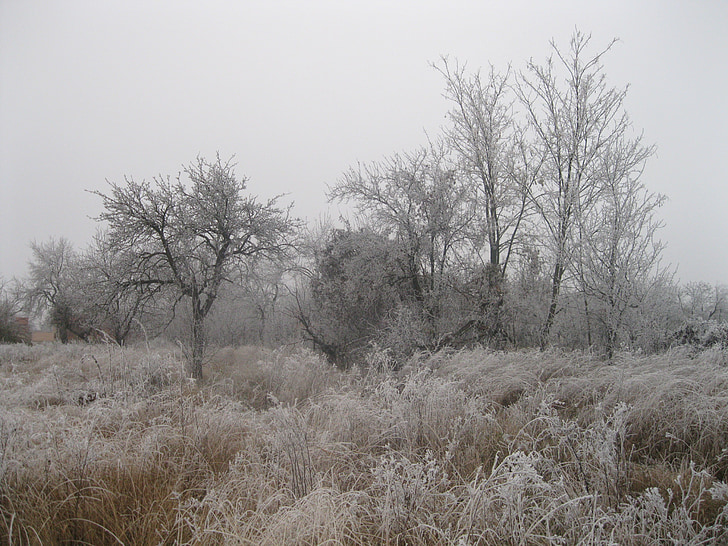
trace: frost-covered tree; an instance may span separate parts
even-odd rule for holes
[[[664,244],[656,237],[661,224],[656,215],[658,208],[666,201],[664,196],[649,192],[641,181],[645,161],[653,152],[653,148],[643,146],[640,138],[629,139],[622,137],[612,142],[601,152],[597,163],[602,169],[596,169],[598,192],[589,209],[578,217],[579,240],[575,243],[577,259],[572,260],[581,289],[585,295],[595,301],[596,307],[594,314],[604,328],[606,355],[611,359],[628,312],[641,306],[643,300],[656,283],[670,273],[659,265]]]
[[[613,148],[631,130],[631,123],[624,109],[624,102],[627,90],[610,87],[607,83],[601,58],[611,49],[614,42],[595,54],[589,52],[590,37],[577,31],[572,37],[568,51],[563,51],[552,41],[552,54],[542,66],[530,61],[527,71],[520,76],[516,89],[529,121],[529,132],[542,157],[538,183],[532,187],[532,201],[543,225],[544,236],[542,243],[552,260],[550,305],[541,334],[541,347],[548,343],[550,331],[559,308],[559,300],[562,284],[576,254],[574,245],[581,243],[578,228],[582,217],[592,206],[599,193],[600,180],[604,170],[604,161]],[[642,148],[635,148],[634,153],[642,154]],[[627,158],[621,158],[626,163],[632,162]]]
[[[511,73],[499,74],[492,66],[486,75],[478,71],[470,74],[459,64],[451,65],[446,57],[436,68],[444,77],[446,85],[444,96],[453,105],[447,117],[450,123],[446,128],[446,136],[456,156],[460,175],[471,188],[476,216],[473,227],[478,236],[473,240],[476,253],[480,255],[480,245],[487,246],[487,256],[481,277],[485,283],[476,296],[481,299],[479,317],[470,322],[481,330],[493,333],[503,332],[502,315],[504,283],[511,258],[516,254],[518,241],[528,213],[528,190],[539,170],[538,157],[532,157],[531,149],[518,125],[513,107],[514,97],[511,91]]]
[[[396,242],[389,239],[369,228],[355,229],[339,229],[329,228],[310,239],[307,250],[310,254],[308,267],[301,269],[305,281],[294,293],[295,300],[292,312],[301,325],[305,337],[332,362],[345,367],[366,347],[375,339],[384,326],[384,322],[400,303],[402,271]]]
[[[445,57],[441,67],[436,67],[446,81],[445,98],[453,105],[448,116],[450,123],[446,129],[446,135],[457,156],[462,175],[472,184],[477,202],[478,220],[482,222],[488,249],[488,262],[499,272],[501,277],[505,276],[527,207],[527,190],[534,176],[534,172],[519,168],[526,148],[521,138],[522,134],[517,125],[513,107],[514,98],[511,92],[511,73],[500,74],[492,66],[485,76],[479,71],[469,74],[457,62],[453,67]],[[531,167],[537,167],[537,159],[526,158]]]
[[[96,192],[102,199],[105,210],[99,219],[107,223],[110,244],[118,251],[133,257],[133,263],[126,270],[126,283],[137,286],[156,286],[171,290],[178,301],[185,300],[191,307],[191,353],[189,372],[191,377],[201,379],[205,340],[204,322],[217,298],[221,285],[230,280],[234,269],[255,257],[280,255],[287,249],[295,224],[287,210],[278,207],[276,197],[261,204],[255,196],[245,195],[246,179],[236,177],[233,163],[220,161],[219,155],[213,162],[200,158],[183,169],[189,181],[183,181],[181,174],[175,182],[168,177],[153,178],[153,183],[126,178],[123,184],[110,183],[111,189],[108,194]]]
[[[287,274],[293,264],[279,260],[262,260],[254,263],[243,272],[240,284],[243,288],[242,297],[254,316],[256,324],[257,343],[265,346],[269,341],[273,332],[269,332],[272,322],[279,311],[278,305],[284,292]]]
[[[680,287],[678,294],[680,306],[685,319],[714,320],[720,322],[728,319],[728,286],[718,284],[712,285],[706,282],[698,282],[692,281],[687,283]]]
[[[72,335],[86,341],[93,331],[92,324],[83,310],[86,300],[79,281],[81,276],[79,258],[71,243],[65,238],[51,238],[43,242],[33,241],[30,245],[32,253],[24,289],[27,304],[30,310],[39,316],[47,315],[52,326],[56,328],[57,336],[63,343],[67,343]]]
[[[22,293],[16,280],[8,282],[0,276],[0,343],[9,343],[28,342],[27,336],[28,332],[23,330],[16,321],[16,317],[20,312],[22,308]]]
[[[156,296],[161,289],[161,285],[149,284],[141,284],[133,282],[133,271],[136,265],[136,256],[130,248],[119,248],[111,242],[107,233],[98,232],[92,242],[79,258],[79,281],[84,297],[84,313],[93,323],[96,331],[106,337],[110,336],[117,344],[123,344],[134,331],[143,316],[153,308]]]
[[[456,257],[459,248],[469,239],[475,211],[469,198],[469,189],[457,176],[457,171],[448,158],[448,150],[443,146],[432,145],[408,154],[397,154],[386,160],[350,169],[330,191],[329,198],[353,201],[367,224],[385,237],[396,243],[401,280],[401,292],[422,317],[427,325],[426,337],[434,342],[440,333],[438,321],[442,313],[442,303],[446,292],[448,268]]]

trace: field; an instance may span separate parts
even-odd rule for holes
[[[307,351],[270,351],[257,348],[222,349],[209,359],[201,385],[184,378],[181,352],[172,346],[131,347],[53,345],[0,347],[0,544],[241,544],[449,545],[504,544],[727,544],[728,540],[728,371],[725,352],[688,353],[682,349],[655,356],[618,355],[612,365],[584,353],[466,351],[417,356],[401,369],[393,372],[386,354],[373,355],[367,367],[340,372]]]

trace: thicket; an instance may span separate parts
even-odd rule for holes
[[[445,79],[445,96],[451,108],[442,134],[422,148],[351,168],[330,188],[329,199],[347,202],[356,208],[356,221],[342,228],[328,227],[312,238],[304,270],[307,282],[296,295],[297,313],[306,337],[342,367],[362,359],[362,352],[384,348],[400,364],[416,351],[484,345],[494,348],[559,347],[586,349],[604,354],[610,360],[621,350],[657,352],[679,343],[706,345],[693,330],[692,319],[712,321],[708,329],[719,337],[728,304],[725,287],[693,283],[676,287],[671,268],[662,265],[658,210],[666,198],[647,189],[642,176],[655,149],[635,130],[624,108],[627,89],[609,85],[603,63],[614,43],[595,51],[588,36],[576,31],[566,49],[552,43],[551,54],[543,65],[531,60],[523,71],[472,71],[444,57],[435,67]]]

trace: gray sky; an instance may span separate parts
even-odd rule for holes
[[[722,0],[693,2],[651,1],[346,1],[82,1],[0,0],[0,276],[23,275],[29,255],[28,241],[66,236],[78,247],[86,246],[97,226],[90,218],[100,212],[100,200],[83,190],[106,189],[105,180],[122,181],[125,174],[139,180],[161,174],[174,175],[197,156],[236,156],[238,174],[249,176],[249,191],[264,197],[286,192],[298,216],[314,219],[331,208],[325,198],[326,184],[333,184],[348,166],[419,147],[446,122],[443,78],[428,65],[446,54],[475,68],[488,66],[523,68],[527,60],[544,61],[552,38],[565,47],[575,27],[592,35],[594,47],[603,47],[615,36],[622,40],[604,60],[610,85],[631,85],[626,105],[634,124],[658,149],[643,175],[648,188],[671,198],[660,213],[667,225],[660,235],[668,244],[665,260],[679,265],[679,279],[728,283],[728,188],[723,161],[728,149],[728,2]]]

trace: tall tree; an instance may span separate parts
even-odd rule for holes
[[[192,317],[190,377],[201,379],[205,344],[204,322],[217,298],[221,284],[229,280],[231,271],[243,262],[258,256],[278,256],[286,250],[295,225],[287,209],[279,209],[276,197],[260,204],[255,197],[244,194],[247,178],[237,179],[231,161],[223,162],[219,156],[213,162],[200,158],[183,169],[190,183],[184,184],[180,175],[174,183],[169,177],[153,178],[153,184],[145,181],[139,183],[127,177],[122,185],[111,183],[110,194],[96,192],[103,200],[105,210],[99,219],[108,223],[110,243],[120,251],[134,257],[133,267],[128,269],[126,282],[138,286],[159,286],[172,289],[178,300],[185,299],[190,303]]]
[[[605,151],[632,127],[623,107],[627,89],[611,88],[607,84],[602,63],[603,55],[610,50],[614,42],[593,56],[587,51],[591,38],[577,31],[572,37],[568,52],[562,51],[555,43],[551,44],[553,52],[544,66],[529,62],[527,73],[521,75],[516,89],[530,122],[529,130],[543,158],[539,182],[532,190],[532,200],[546,229],[546,246],[552,255],[551,292],[549,308],[541,334],[542,348],[548,343],[550,331],[559,308],[559,299],[562,283],[573,256],[573,242],[578,239],[574,232],[584,211],[588,209],[598,193],[598,180],[602,169],[601,158]]]
[[[482,317],[476,322],[489,324],[483,331],[502,332],[501,311],[503,304],[503,284],[528,208],[528,190],[538,172],[539,165],[538,158],[531,157],[530,148],[523,138],[523,132],[518,128],[514,114],[510,69],[504,74],[500,74],[492,67],[484,77],[479,71],[469,75],[458,63],[453,66],[443,57],[441,66],[434,66],[444,77],[446,84],[445,97],[453,106],[448,115],[450,123],[446,130],[447,137],[459,159],[461,172],[472,188],[478,217],[482,219],[482,238],[489,248],[484,275],[487,290],[481,292],[483,299],[480,304]]]
[[[435,66],[445,79],[446,84],[445,97],[454,105],[448,116],[450,123],[446,130],[447,136],[460,160],[464,174],[474,186],[478,200],[478,212],[484,220],[484,228],[489,251],[489,263],[504,277],[527,206],[527,188],[534,174],[523,176],[526,172],[516,167],[525,151],[512,107],[513,99],[510,93],[510,70],[504,74],[500,74],[491,66],[489,73],[484,78],[479,71],[469,75],[457,63],[452,68],[445,57],[441,67]]]

